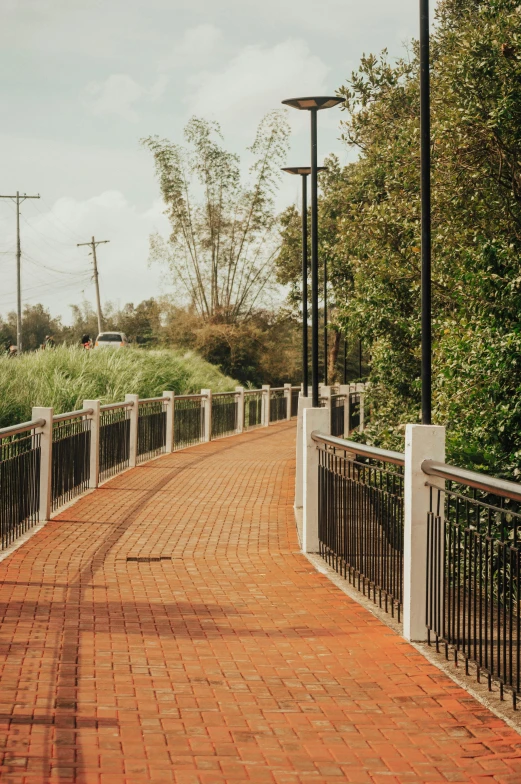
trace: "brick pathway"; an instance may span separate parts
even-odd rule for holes
[[[100,784],[262,782],[322,784],[326,782],[521,782],[521,738],[432,666],[423,657],[314,570],[298,550],[293,517],[294,424],[283,425],[187,450],[127,472],[68,509],[0,565],[2,585],[0,731],[1,783],[84,782]]]

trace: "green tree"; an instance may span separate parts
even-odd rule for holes
[[[22,314],[22,338],[24,351],[33,351],[41,347],[47,335],[52,335],[57,343],[62,342],[64,331],[60,318],[53,318],[48,310],[41,304],[25,305]],[[9,312],[5,321],[0,318],[0,340],[3,347],[8,343],[16,344],[16,312]]]
[[[521,472],[521,166],[521,13],[517,0],[441,0],[432,42],[434,421],[448,426],[449,455],[458,462],[515,476]],[[371,356],[373,416],[369,438],[390,446],[402,445],[404,422],[420,421],[420,233],[419,70],[417,42],[413,42],[407,57],[391,64],[386,54],[363,57],[358,70],[338,92],[347,99],[341,136],[360,157],[322,183],[321,220],[328,230],[327,240],[338,322],[361,337]]]
[[[186,146],[155,137],[144,138],[143,143],[153,154],[162,195],[171,227],[171,234],[167,240],[156,235],[151,238],[151,257],[169,266],[174,281],[184,294],[186,300],[205,321],[235,324],[253,313],[273,278],[274,260],[278,245],[274,196],[288,144],[289,127],[283,113],[272,112],[261,122],[254,142],[249,151],[254,160],[250,170],[251,184],[241,184],[239,157],[224,149],[219,124],[193,117],[185,128]]]

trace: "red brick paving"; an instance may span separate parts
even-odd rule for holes
[[[0,742],[2,783],[72,782],[96,784],[260,782],[283,784],[339,782],[521,782],[521,737],[474,700],[377,619],[342,593],[299,554],[293,515],[294,425],[284,424],[180,452],[123,474],[64,512],[0,565],[2,585]],[[127,557],[167,559],[150,562],[127,561]]]

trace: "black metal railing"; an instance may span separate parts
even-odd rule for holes
[[[245,391],[244,398],[244,430],[249,429],[263,425],[263,393],[259,390],[254,391]]]
[[[41,437],[33,427],[10,435],[0,436],[0,533],[1,549],[5,549],[17,538],[22,535],[39,521],[39,493]]]
[[[476,665],[476,678],[486,677],[490,689],[493,681],[499,682],[501,698],[505,689],[511,692],[515,709],[521,686],[521,634],[520,581],[521,488],[516,484],[493,479],[452,467],[425,461],[424,472],[449,480],[444,488],[430,482],[431,505],[428,520],[426,621],[430,644],[434,640],[437,649],[443,646],[446,658],[452,653],[456,664],[462,659],[468,675],[470,661]]]
[[[237,431],[238,423],[238,393],[221,393],[212,396],[212,421],[211,434],[212,438],[217,438],[232,434]]]
[[[130,444],[130,408],[128,404],[120,404],[110,407],[102,407],[100,412],[99,481],[104,480],[115,475],[129,466]]]
[[[336,394],[331,396],[331,435],[338,437],[344,437],[345,410],[346,396]]]
[[[137,445],[137,457],[138,463],[143,462],[165,451],[166,443],[166,412],[167,398],[159,398],[139,402],[138,434]]]
[[[66,503],[76,496],[84,492],[89,487],[90,468],[91,419],[84,415],[71,416],[76,412],[56,417],[53,423],[52,446],[52,509],[54,510]]]
[[[359,430],[361,418],[361,403],[360,392],[349,392],[349,421],[348,425],[349,429],[349,433],[358,428]]]
[[[189,396],[176,397],[174,401],[174,448],[178,449],[197,444],[204,440],[205,432],[205,411],[203,403],[204,399],[199,395]]]
[[[272,389],[270,392],[270,422],[282,421],[287,419],[287,398],[284,389]]]
[[[313,434],[319,453],[319,551],[322,557],[358,589],[394,616],[395,611],[400,621],[403,599],[403,529],[404,515],[403,472],[404,456],[399,453],[389,452],[332,437]]]
[[[84,409],[54,416],[52,424],[52,450],[43,449],[45,434],[44,419],[0,430],[0,542],[3,549],[40,519],[40,476],[51,474],[51,499],[45,498],[45,515],[56,510],[94,485],[91,469],[97,463],[92,458],[94,410]],[[96,481],[104,481],[130,466],[131,438],[137,437],[137,463],[143,463],[166,450],[168,410],[172,397],[162,397],[138,401],[137,435],[132,427],[132,401],[107,405],[100,407],[99,428],[99,459]],[[205,441],[205,398],[201,395],[173,396],[174,414],[174,448],[178,449]],[[217,393],[213,398],[212,437],[218,438],[238,431],[240,393]],[[244,397],[244,429],[248,430],[262,425],[268,395],[261,390],[246,390]],[[274,389],[271,405],[272,421],[285,418],[289,399],[284,396],[283,390]],[[297,413],[299,388],[291,390],[291,413]],[[43,453],[51,459],[48,468],[42,464]]]
[[[300,387],[292,387],[291,392],[291,418],[298,416],[298,403],[300,392]]]

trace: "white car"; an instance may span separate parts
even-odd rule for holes
[[[129,343],[125,334],[121,332],[101,332],[97,337],[95,343],[95,348],[125,348],[129,346]]]

